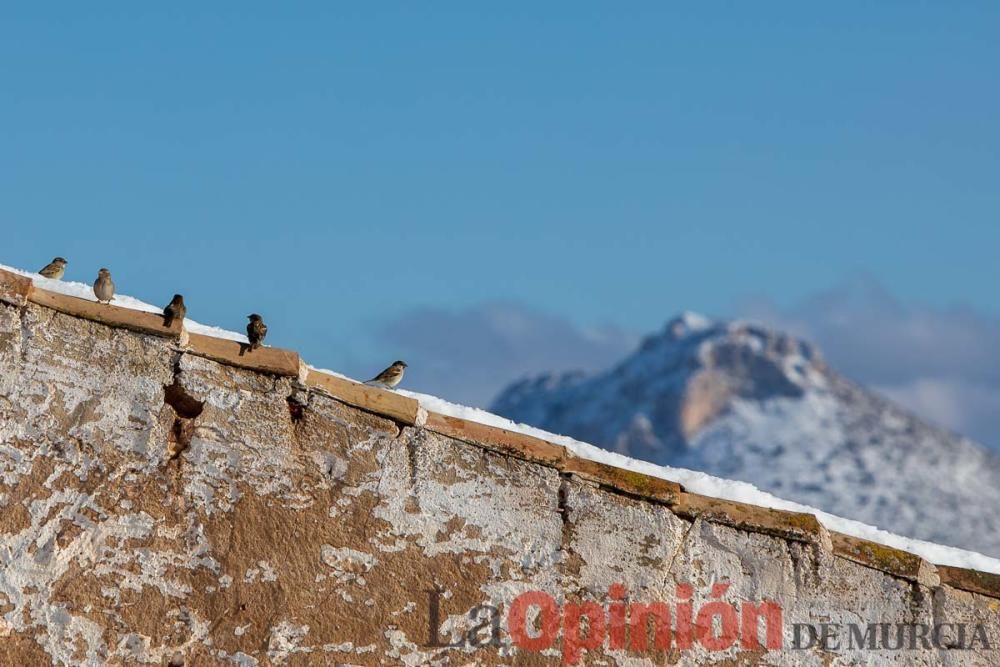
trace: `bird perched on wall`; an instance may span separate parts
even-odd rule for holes
[[[398,360],[384,370],[378,375],[364,384],[380,386],[388,388],[394,388],[402,381],[407,365],[404,361]]]
[[[187,312],[185,303],[181,294],[174,294],[172,301],[163,309],[164,321],[164,327],[170,328],[174,320],[179,319],[183,322]]]
[[[100,268],[97,280],[93,285],[93,290],[98,302],[111,304],[115,291],[115,286],[109,270],[105,268]]]
[[[55,257],[52,261],[40,270],[39,274],[45,277],[57,280],[61,280],[65,272],[65,268],[67,261],[61,257]]]
[[[258,314],[252,314],[248,316],[249,322],[247,326],[247,334],[250,345],[248,350],[253,351],[260,347],[266,337],[268,329],[267,325],[263,322],[262,317]]]

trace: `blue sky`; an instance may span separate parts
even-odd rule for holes
[[[275,345],[294,347],[320,366],[368,369],[406,353],[405,318],[437,313],[440,321],[488,312],[558,320],[588,336],[627,341],[685,308],[729,316],[748,295],[787,309],[860,274],[901,301],[939,310],[959,302],[990,318],[999,311],[997,253],[1000,242],[1000,6],[996,3],[619,3],[394,3],[347,8],[330,3],[171,3],[170,7],[120,3],[0,7],[0,218],[4,241],[0,262],[37,269],[56,253],[70,258],[70,278],[89,280],[99,266],[110,266],[122,291],[157,303],[183,291],[195,318],[239,329],[251,310],[266,315]]]

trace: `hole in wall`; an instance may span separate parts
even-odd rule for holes
[[[288,397],[287,402],[289,413],[293,422],[300,422],[304,417],[305,405],[296,400],[292,397]]]
[[[197,399],[188,394],[175,378],[173,384],[164,388],[165,393],[164,398],[165,403],[171,406],[179,417],[186,419],[193,419],[197,417],[202,413],[204,406],[204,402]]]
[[[164,402],[172,408],[176,416],[168,435],[167,450],[169,460],[174,460],[189,447],[195,428],[195,419],[202,414],[204,407],[204,402],[193,397],[183,388],[175,377],[174,382],[164,388]]]

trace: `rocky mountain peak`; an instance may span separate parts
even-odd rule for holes
[[[635,355],[625,360],[619,367],[638,366],[646,369],[646,373],[672,372],[682,365],[690,368],[693,380],[701,372],[725,377],[736,394],[748,398],[764,399],[770,396],[800,395],[809,385],[822,385],[826,368],[819,350],[812,344],[788,334],[754,323],[742,321],[713,321],[694,313],[687,312],[667,322],[662,331],[646,338]]]
[[[552,374],[517,382],[499,395],[491,409],[505,417],[584,440],[634,457],[751,482],[768,491],[836,513],[923,538],[999,553],[1000,537],[989,537],[982,531],[1000,529],[1000,520],[994,520],[990,502],[1000,502],[1000,457],[967,440],[933,427],[878,395],[847,380],[831,369],[815,346],[792,335],[750,322],[712,320],[688,311],[670,320],[661,330],[645,338],[634,352],[605,372]]]

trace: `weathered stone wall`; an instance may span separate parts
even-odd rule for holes
[[[1000,601],[990,595],[990,577],[959,589],[947,584],[934,566],[887,549],[833,540],[818,524],[792,515],[659,491],[625,474],[604,482],[580,463],[576,469],[397,421],[351,406],[301,381],[194,356],[175,338],[149,335],[83,319],[30,303],[0,309],[0,665],[156,664],[177,665],[563,664],[570,643],[561,635],[544,653],[520,649],[512,641],[507,613],[518,594],[541,590],[563,606],[597,601],[611,619],[613,584],[624,584],[629,602],[667,602],[675,624],[680,613],[677,584],[692,586],[694,615],[718,593],[730,607],[772,599],[782,607],[784,649],[777,651],[736,647],[711,652],[701,643],[665,651],[615,649],[611,629],[601,647],[582,653],[580,664],[639,665],[1000,665],[998,650],[839,651],[790,649],[795,623],[981,623],[991,644],[1000,642]],[[441,642],[458,639],[472,628],[469,611],[482,604],[499,609],[500,646],[431,647],[432,598],[437,598]],[[959,571],[948,580],[979,575]]]

